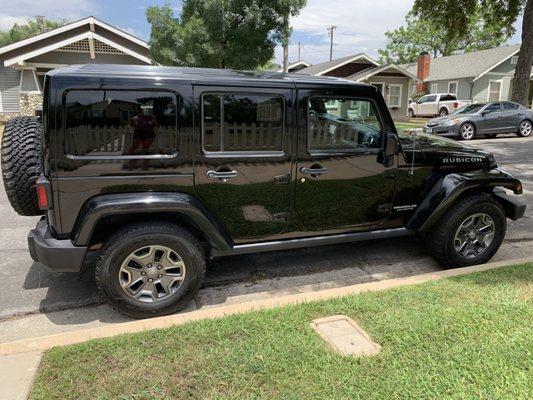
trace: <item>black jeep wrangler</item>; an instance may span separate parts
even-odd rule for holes
[[[521,181],[498,168],[492,154],[444,139],[420,134],[400,134],[396,130],[383,97],[375,87],[334,78],[221,70],[134,66],[88,65],[56,69],[46,75],[42,121],[27,117],[14,118],[7,124],[2,142],[2,168],[5,187],[12,206],[21,215],[44,215],[27,237],[32,258],[55,271],[78,271],[94,261],[97,285],[112,305],[127,316],[144,317],[173,313],[188,303],[202,285],[206,260],[229,255],[419,234],[439,263],[452,267],[488,262],[504,240],[507,219],[516,220],[523,216],[526,206],[501,188],[522,194]]]

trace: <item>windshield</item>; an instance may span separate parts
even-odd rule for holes
[[[453,114],[468,114],[475,113],[485,106],[485,104],[480,103],[476,103],[474,104],[468,105],[461,108],[452,113]]]

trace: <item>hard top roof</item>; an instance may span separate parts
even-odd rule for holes
[[[105,64],[86,64],[84,65],[73,65],[48,71],[48,75],[56,77],[118,78],[126,79],[131,78],[164,79],[181,80],[199,84],[204,83],[215,84],[222,81],[239,82],[245,81],[250,83],[254,82],[273,83],[326,84],[333,85],[337,84],[357,86],[367,86],[369,85],[354,82],[346,79],[320,76],[314,76],[292,73],[283,73],[268,71],[263,72],[255,71],[243,71],[224,69],[200,68],[173,67],[159,66],[131,65]]]

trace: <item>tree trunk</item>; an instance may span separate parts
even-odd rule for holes
[[[533,0],[527,0],[523,16],[522,33],[522,42],[518,56],[518,59],[515,71],[512,94],[512,100],[518,103],[528,106],[528,92],[531,70],[533,62]]]

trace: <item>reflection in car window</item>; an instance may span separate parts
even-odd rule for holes
[[[481,103],[473,103],[475,104],[468,105],[461,108],[452,113],[453,114],[469,114],[478,112],[479,110],[485,106],[485,104]]]
[[[177,119],[176,115],[177,104],[175,95],[167,92],[131,91],[99,90],[72,90],[67,92],[65,99],[66,119],[65,144],[67,154],[74,156],[102,156],[169,155],[177,152]]]
[[[308,144],[309,150],[326,150],[380,148],[382,126],[377,112],[373,103],[369,101],[343,98],[329,98],[311,97],[308,103]]]
[[[501,111],[501,104],[499,103],[491,103],[485,110],[485,111],[489,111],[494,112]]]
[[[509,102],[503,102],[503,106],[505,110],[517,110],[519,107],[519,105],[515,103]]]

